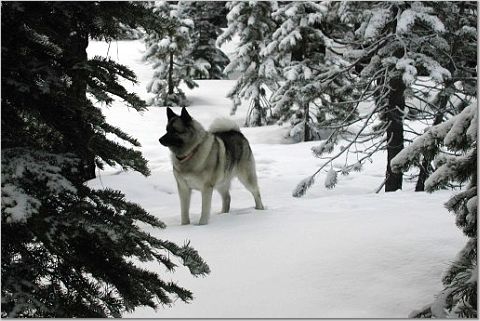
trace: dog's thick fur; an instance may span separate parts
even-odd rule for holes
[[[218,191],[222,199],[222,213],[229,212],[231,199],[229,191],[231,182],[234,177],[238,177],[240,181],[253,195],[256,209],[264,209],[258,186],[254,158],[248,141],[239,130],[238,125],[227,119],[218,119],[213,122],[209,132],[205,130],[202,125],[191,117],[183,107],[180,116],[174,113],[171,109],[167,108],[168,121],[166,134],[159,139],[160,143],[170,148],[174,175],[176,179],[180,199],[182,224],[190,224],[189,209],[192,189],[201,191],[202,197],[202,205],[201,216],[199,225],[208,224],[210,214],[213,189]]]

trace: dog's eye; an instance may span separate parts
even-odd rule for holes
[[[184,128],[177,128],[172,126],[172,128],[170,130],[171,133],[182,134],[186,132],[186,129]],[[168,128],[167,131],[168,133]]]
[[[175,128],[171,125],[167,125],[166,130],[168,133],[175,133],[177,132]]]

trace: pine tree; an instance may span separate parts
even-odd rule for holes
[[[445,205],[447,209],[455,214],[457,225],[468,238],[468,242],[459,253],[443,278],[444,289],[437,295],[434,302],[421,309],[412,313],[409,317],[462,318],[477,318],[477,281],[478,277],[477,258],[477,212],[478,208],[477,185],[477,146],[478,124],[478,108],[476,100],[456,116],[438,125],[431,127],[426,133],[419,137],[409,146],[400,152],[392,161],[392,170],[397,171],[404,171],[416,164],[422,154],[427,154],[441,146],[452,153],[447,156],[440,154],[435,158],[436,168],[432,174],[425,182],[426,191],[431,192],[445,187],[452,182],[466,183],[466,187],[460,192],[452,197]]]
[[[187,14],[193,19],[195,26],[192,37],[193,42],[191,56],[196,65],[193,77],[196,79],[224,79],[225,75],[223,71],[230,61],[223,51],[216,46],[216,40],[222,32],[220,26],[223,18],[227,13],[224,1],[185,1]]]
[[[239,72],[240,76],[232,90],[228,93],[228,97],[233,100],[234,105],[232,111],[233,115],[243,99],[250,101],[250,107],[247,113],[246,126],[260,126],[265,124],[267,120],[267,112],[270,106],[266,96],[266,90],[276,88],[276,70],[274,66],[275,62],[271,59],[262,55],[269,40],[269,36],[274,31],[275,23],[270,16],[277,6],[275,1],[233,1],[226,4],[229,11],[227,16],[228,26],[224,33],[217,40],[218,46],[231,39],[236,34],[240,35],[240,40],[235,58],[226,66],[225,73]]]
[[[153,11],[164,23],[164,28],[159,31],[148,31],[144,40],[147,48],[144,59],[153,63],[154,73],[153,78],[147,86],[147,91],[155,95],[148,104],[159,106],[188,106],[188,101],[184,92],[180,87],[182,82],[191,89],[199,86],[192,77],[202,70],[197,68],[194,60],[191,55],[192,51],[192,36],[194,28],[194,22],[187,14],[187,7],[186,3],[181,1],[177,3],[165,1],[156,1],[153,6]]]
[[[435,13],[445,25],[445,31],[435,47],[438,54],[436,56],[440,64],[450,72],[452,78],[446,79],[439,91],[431,102],[426,101],[424,110],[416,109],[409,105],[409,109],[421,114],[420,117],[432,121],[433,126],[439,124],[449,117],[457,114],[464,108],[470,104],[472,99],[476,99],[477,83],[476,59],[477,29],[477,4],[472,2],[456,2],[432,3],[432,7]],[[424,191],[424,183],[433,169],[432,164],[433,156],[442,151],[438,150],[427,155],[423,155],[420,161],[418,178],[415,191]],[[420,87],[422,91],[427,92],[431,89],[427,85],[423,88],[424,84],[416,82],[416,87]]]
[[[367,44],[379,41],[383,42],[370,56],[372,58],[365,68],[374,70],[382,65],[386,67],[384,75],[377,76],[376,83],[381,89],[375,96],[376,104],[386,135],[387,165],[385,191],[394,191],[402,188],[403,175],[391,171],[390,162],[404,147],[404,122],[406,106],[405,101],[406,90],[413,84],[420,69],[438,83],[442,83],[451,77],[450,72],[439,64],[435,59],[438,46],[436,39],[428,39],[433,35],[440,39],[445,30],[445,26],[437,16],[432,12],[432,8],[420,2],[414,2],[403,5],[379,3],[359,29]]]
[[[192,299],[192,293],[172,282],[164,282],[158,274],[138,267],[134,261],[155,261],[170,271],[174,271],[176,257],[195,275],[205,275],[210,269],[188,243],[182,246],[156,238],[143,231],[137,224],[160,228],[166,226],[138,205],[127,201],[121,192],[109,189],[93,190],[84,183],[95,175],[95,165],[100,168],[106,164],[149,174],[147,162],[133,147],[139,146],[138,141],[105,121],[101,111],[86,95],[108,105],[115,99],[121,99],[125,105],[141,111],[146,105],[136,94],[128,92],[119,82],[120,78],[136,82],[134,73],[126,67],[102,57],[87,58],[88,39],[114,39],[121,33],[120,22],[133,28],[139,27],[161,29],[155,16],[140,3],[122,2],[2,2],[2,192],[2,285],[2,317],[120,317],[122,313],[145,305],[154,308],[161,304],[171,304],[176,297],[186,302]],[[115,136],[122,144],[107,139],[107,134]]]
[[[335,78],[342,74],[348,79],[354,80],[352,100],[353,106],[347,114],[354,117],[333,119],[332,127],[336,130],[319,146],[312,149],[315,155],[319,157],[326,153],[330,153],[341,137],[347,140],[347,144],[337,153],[332,156],[314,173],[313,177],[339,157],[345,153],[350,153],[357,156],[353,162],[348,160],[340,171],[344,174],[361,169],[363,163],[378,151],[387,150],[387,166],[385,182],[385,191],[394,191],[402,188],[403,177],[401,173],[392,173],[389,161],[404,148],[404,121],[409,114],[406,103],[407,94],[412,95],[412,88],[419,76],[428,76],[437,86],[441,86],[451,78],[451,74],[442,64],[441,49],[449,48],[443,36],[445,32],[445,26],[433,9],[433,3],[423,2],[347,2],[338,7],[338,14],[341,21],[351,28],[351,32],[346,31],[340,39],[334,37],[333,41],[344,46],[344,59],[349,62],[328,78]],[[370,112],[355,113],[362,102],[372,104]],[[352,135],[343,135],[346,130],[356,123],[360,129]],[[361,151],[351,150],[357,143],[372,142]],[[415,97],[421,97],[427,93],[421,90]],[[302,188],[293,193],[300,196],[297,192]]]
[[[307,141],[322,138],[315,123],[325,119],[326,106],[334,102],[334,82],[330,81],[327,86],[318,78],[331,74],[339,68],[336,59],[327,52],[331,42],[321,29],[329,29],[327,18],[329,10],[325,4],[308,1],[283,3],[273,14],[273,18],[279,24],[272,36],[272,40],[267,49],[267,53],[274,56],[274,60],[279,61],[282,77],[282,83],[279,89],[275,91],[272,97],[273,111],[273,117],[281,121],[292,120],[294,127],[290,136],[301,136],[296,140]],[[339,76],[335,81],[342,81]]]

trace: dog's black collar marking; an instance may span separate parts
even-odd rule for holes
[[[184,156],[176,156],[177,160],[181,163],[182,163],[188,160],[193,157],[193,156],[197,151],[200,145],[199,143],[190,153]]]

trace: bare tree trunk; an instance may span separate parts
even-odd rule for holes
[[[420,192],[425,190],[425,182],[432,170],[431,165],[431,159],[423,155],[423,157],[422,162],[420,166],[420,170],[415,189],[416,192]]]
[[[435,155],[431,155],[423,154],[423,158],[422,162],[420,166],[420,170],[418,178],[415,189],[415,191],[424,191],[425,189],[425,182],[431,173],[433,169],[431,165],[431,161],[432,162]],[[436,116],[434,120],[433,125],[437,125],[441,123],[443,120],[444,113],[440,111],[436,114]],[[445,100],[448,101],[448,98]]]
[[[305,113],[304,118],[304,142],[312,140],[312,136],[310,132],[309,123],[309,102],[305,103],[304,110]]]
[[[256,126],[261,126],[262,124],[262,107],[260,103],[260,99],[258,96],[254,99],[253,104],[254,119],[250,120],[250,125],[255,127]]]
[[[174,55],[172,51],[170,54],[169,68],[168,77],[168,95],[172,95],[174,93],[173,74],[174,59]]]
[[[386,119],[389,123],[387,130],[387,139],[388,143],[387,148],[387,168],[386,175],[385,192],[395,191],[401,189],[402,189],[403,173],[396,173],[392,172],[390,164],[391,160],[403,149],[404,145],[403,115],[405,107],[405,103],[404,92],[406,88],[401,77],[395,77],[389,81],[390,90],[388,105],[388,109],[386,113]]]

